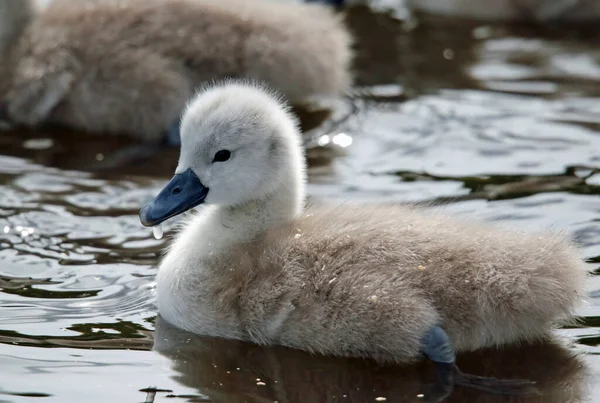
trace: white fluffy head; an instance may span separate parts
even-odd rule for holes
[[[181,152],[176,174],[191,169],[209,190],[205,204],[235,205],[267,197],[283,186],[304,186],[305,165],[301,142],[301,137],[296,120],[280,97],[273,92],[255,83],[233,80],[202,89],[188,105],[181,122]],[[296,180],[289,175],[301,176]]]

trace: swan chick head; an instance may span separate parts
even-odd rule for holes
[[[305,170],[301,144],[301,138],[296,119],[280,96],[259,84],[247,81],[232,80],[202,89],[188,104],[181,121],[181,148],[179,160],[174,176],[157,197],[140,211],[140,220],[144,226],[157,225],[169,218],[182,213],[202,203],[233,206],[267,198],[291,180],[290,173],[300,172],[303,180]]]

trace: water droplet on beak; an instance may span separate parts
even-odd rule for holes
[[[163,236],[163,230],[161,224],[160,224],[153,227],[153,234],[156,239],[161,239]]]

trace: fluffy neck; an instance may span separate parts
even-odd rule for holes
[[[215,212],[215,217],[221,225],[244,238],[251,238],[268,228],[283,224],[297,217],[303,211],[305,199],[305,177],[304,156],[300,150],[291,150],[285,161],[285,165],[278,170],[279,178],[276,185],[272,187],[271,191],[258,198],[242,204],[231,206],[218,206]]]

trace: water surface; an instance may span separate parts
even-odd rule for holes
[[[155,265],[169,238],[154,240],[151,230],[140,225],[137,215],[140,206],[156,194],[175,169],[177,150],[128,161],[131,141],[119,138],[92,138],[57,130],[33,132],[11,131],[0,137],[0,402],[138,402],[197,401],[232,402],[326,402],[412,401],[434,373],[428,363],[406,368],[380,368],[371,362],[318,357],[283,348],[266,349],[237,342],[196,338],[155,320],[154,291]],[[340,105],[341,111],[355,110],[349,119],[330,118],[322,109],[301,112],[311,144],[326,144],[337,133],[352,137],[353,142],[342,152],[330,147],[311,149],[309,194],[314,198],[374,201],[437,201],[454,211],[530,231],[552,227],[566,230],[579,243],[591,269],[599,274],[600,248],[600,52],[597,47],[599,33],[592,30],[498,26],[425,19],[418,24],[402,22],[403,10],[389,13],[356,6],[345,15],[357,38],[357,86],[354,96]],[[537,381],[545,395],[530,402],[600,402],[600,278],[598,274],[589,280],[590,303],[581,310],[582,325],[557,331],[560,341],[462,355],[458,362],[468,371],[506,377],[526,377]],[[504,402],[503,398],[458,389],[448,402]]]

